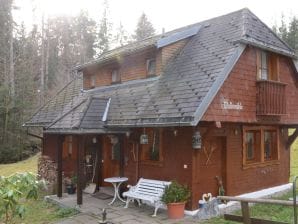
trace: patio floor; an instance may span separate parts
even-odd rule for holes
[[[132,224],[136,223],[151,224],[163,223],[174,224],[183,223],[187,224],[194,223],[199,223],[199,220],[191,216],[186,216],[182,219],[178,220],[171,220],[167,218],[166,210],[162,209],[158,209],[157,217],[150,216],[153,214],[154,208],[150,206],[144,204],[140,207],[134,205],[134,203],[130,203],[130,207],[126,209],[124,207],[124,202],[117,201],[112,205],[107,205],[112,200],[111,198],[104,200],[96,198],[89,194],[83,193],[83,204],[79,208],[76,204],[76,195],[63,194],[63,196],[60,200],[56,195],[48,196],[47,195],[46,200],[57,204],[63,207],[69,207],[78,209],[81,212],[76,216],[59,222],[57,223],[64,224],[98,224],[102,219],[102,211],[105,207],[107,214],[107,221],[114,224]]]

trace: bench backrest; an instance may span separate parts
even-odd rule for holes
[[[171,182],[156,180],[140,178],[137,184],[135,189],[135,193],[138,193],[146,196],[153,197],[161,197],[163,194],[166,186],[170,185],[171,183]]]

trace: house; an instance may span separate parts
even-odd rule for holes
[[[163,180],[176,180],[189,186],[192,192],[191,200],[188,204],[188,209],[195,210],[203,193],[211,192],[214,196],[218,194],[218,179],[222,180],[226,195],[237,195],[287,183],[289,179],[290,165],[290,152],[289,147],[298,135],[298,78],[296,57],[293,50],[277,36],[247,8],[168,32],[106,52],[96,59],[75,68],[76,78],[69,83],[48,102],[35,113],[25,126],[43,128],[43,163],[54,163],[57,168],[58,197],[62,196],[62,176],[77,175],[79,183],[77,193],[78,204],[82,204],[82,187],[86,181],[94,181],[99,186],[105,186],[104,178],[115,176],[124,176],[129,178],[127,184],[135,184],[140,177]],[[288,128],[295,128],[294,133],[289,136]]]

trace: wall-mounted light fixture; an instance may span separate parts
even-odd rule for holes
[[[126,137],[129,138],[131,134],[131,132],[129,131],[126,132]]]
[[[140,137],[140,144],[148,144],[148,140],[149,142],[148,137],[148,136],[145,132],[145,127],[143,130],[143,133]]]
[[[97,143],[97,138],[95,137],[92,138],[92,143],[95,144]]]
[[[201,149],[202,145],[202,138],[199,130],[197,130],[193,133],[192,140],[192,145],[193,149]]]
[[[174,136],[176,137],[178,135],[178,131],[179,130],[175,129],[173,131]]]

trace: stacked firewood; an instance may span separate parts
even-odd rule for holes
[[[42,156],[39,158],[38,165],[38,173],[40,178],[45,180],[47,182],[49,186],[55,184],[57,179],[57,171],[56,173],[57,168],[57,164],[48,156]]]

